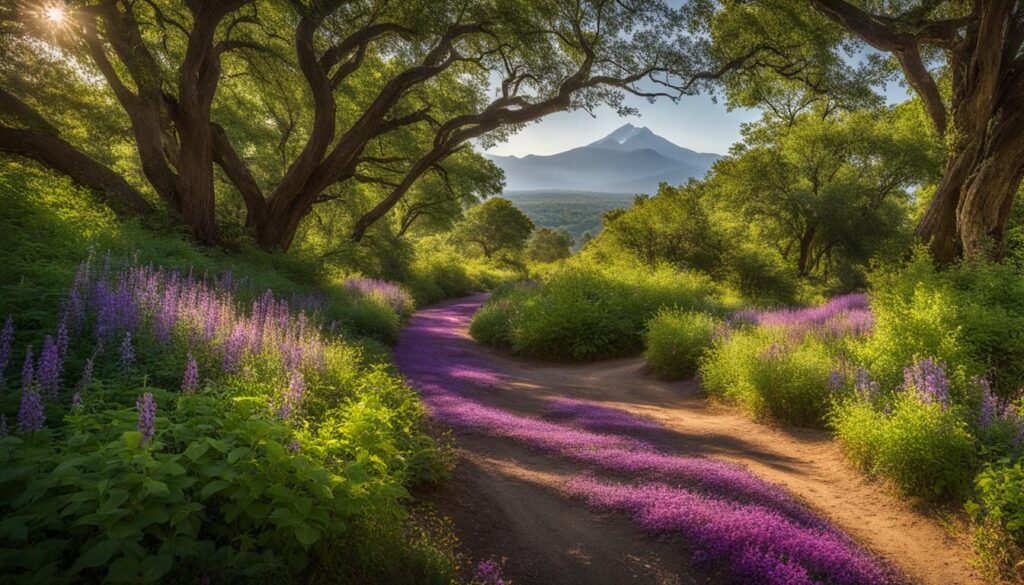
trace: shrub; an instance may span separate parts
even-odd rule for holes
[[[975,441],[958,409],[927,401],[915,392],[898,392],[883,409],[863,399],[851,399],[836,407],[832,423],[843,450],[854,463],[870,473],[887,478],[903,493],[930,499],[957,499],[967,495],[977,462]]]
[[[1024,461],[1012,462],[1010,458],[1006,458],[985,467],[977,476],[974,481],[977,493],[977,502],[973,502],[967,507],[986,519],[998,524],[1019,544],[1024,544]]]
[[[662,307],[677,307],[689,309],[707,309],[715,306],[711,296],[717,291],[707,277],[665,269],[653,271],[642,269],[632,270],[604,271],[584,265],[563,267],[555,270],[536,286],[511,290],[500,298],[508,307],[477,313],[481,320],[497,320],[496,311],[507,315],[507,338],[514,352],[528,356],[557,360],[587,360],[618,356],[641,350],[643,346],[643,334],[646,321]],[[484,335],[506,325],[493,323],[475,328]],[[489,339],[501,340],[500,335]]]
[[[700,374],[704,389],[710,394],[738,402],[757,417],[771,419],[803,426],[822,426],[833,400],[842,390],[834,384],[833,374],[839,352],[834,341],[826,341],[814,335],[795,340],[779,327],[744,328],[733,332],[727,339],[711,348],[700,363]]]
[[[662,309],[648,322],[645,338],[645,356],[648,364],[655,373],[666,378],[675,379],[693,376],[697,372],[698,361],[711,344],[716,333],[724,324],[719,320],[705,313],[666,309]]]
[[[483,343],[497,347],[511,347],[511,303],[506,300],[498,300],[494,302],[489,302],[483,306],[474,314],[469,331],[472,337]]]
[[[792,304],[796,299],[798,287],[794,272],[777,253],[754,247],[742,247],[727,258],[726,267],[729,283],[737,289],[743,297],[757,305],[769,305]]]
[[[875,332],[857,352],[858,360],[866,364],[878,381],[891,386],[899,382],[903,367],[918,357],[929,356],[939,359],[950,365],[954,392],[964,396],[970,378],[993,373],[993,390],[1002,398],[1011,398],[1024,383],[1024,278],[1011,267],[979,261],[961,264],[940,272],[935,269],[927,256],[921,251],[909,265],[898,271],[880,272],[875,276],[871,299],[876,321]]]

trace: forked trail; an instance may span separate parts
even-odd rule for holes
[[[766,520],[751,520],[763,534],[772,534],[770,522],[783,522],[811,535],[811,544],[793,550],[792,557],[809,554],[807,564],[841,562],[840,572],[863,568],[865,577],[847,577],[848,582],[874,582],[869,552],[879,557],[891,583],[895,570],[914,583],[951,585],[981,582],[969,565],[969,544],[950,537],[937,521],[853,471],[825,432],[771,428],[701,397],[696,382],[669,383],[644,375],[641,357],[577,365],[557,365],[513,358],[475,343],[466,333],[473,311],[487,298],[479,294],[421,311],[414,316],[396,351],[396,363],[420,391],[440,425],[453,427],[461,457],[451,482],[430,497],[454,522],[459,536],[475,558],[506,557],[505,573],[519,585],[736,582],[737,568],[750,567],[750,559],[708,562],[705,535],[651,529],[659,519],[680,517],[720,531],[710,536],[727,540],[738,524],[726,524],[729,513],[757,517],[767,509]],[[652,476],[668,489],[673,506],[649,510],[637,485],[650,485]],[[685,508],[694,497],[689,492],[675,493],[676,483],[716,503]],[[631,509],[622,503],[592,506],[598,498],[634,498]],[[757,476],[751,477],[717,461],[739,464]],[[625,491],[593,495],[610,483]],[[784,487],[796,500],[775,487],[764,487],[756,478]],[[846,550],[835,559],[818,550]],[[642,508],[649,513],[643,518],[630,513]]]

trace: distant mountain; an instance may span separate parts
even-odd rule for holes
[[[679,185],[692,177],[702,177],[721,156],[716,154],[700,153],[678,146],[645,127],[639,128],[628,123],[594,143],[549,156],[529,155],[522,157],[485,155],[506,172],[506,190],[513,191],[538,190],[572,190],[614,193],[653,193],[661,181]]]

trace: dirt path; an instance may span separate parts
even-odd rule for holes
[[[397,351],[399,366],[407,370],[411,360],[440,360],[439,348],[470,363],[485,363],[498,378],[475,380],[466,390],[475,400],[521,415],[543,416],[554,399],[569,397],[592,401],[656,421],[665,428],[643,438],[674,454],[714,458],[741,464],[763,479],[783,486],[807,505],[870,550],[892,562],[916,583],[951,585],[981,582],[969,565],[970,546],[949,537],[938,523],[865,479],[846,464],[836,446],[824,432],[772,428],[752,422],[742,414],[702,399],[696,382],[669,383],[645,376],[641,357],[577,365],[561,365],[517,359],[477,344],[466,333],[472,309],[485,299],[482,295],[455,301],[417,313],[409,329],[419,328],[419,337],[405,333]],[[646,536],[623,514],[596,512],[563,492],[567,479],[587,471],[586,466],[546,454],[509,440],[472,432],[457,432],[456,437],[462,459],[446,487],[430,496],[453,520],[460,536],[476,558],[507,557],[506,573],[520,585],[536,584],[703,583],[722,582],[723,576],[694,570],[682,539]],[[452,372],[439,370],[437,380],[442,383]]]

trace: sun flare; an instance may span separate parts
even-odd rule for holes
[[[44,9],[43,14],[44,18],[52,24],[58,26],[60,26],[64,24],[67,18],[67,13],[64,6],[61,4],[56,4],[48,6]]]

